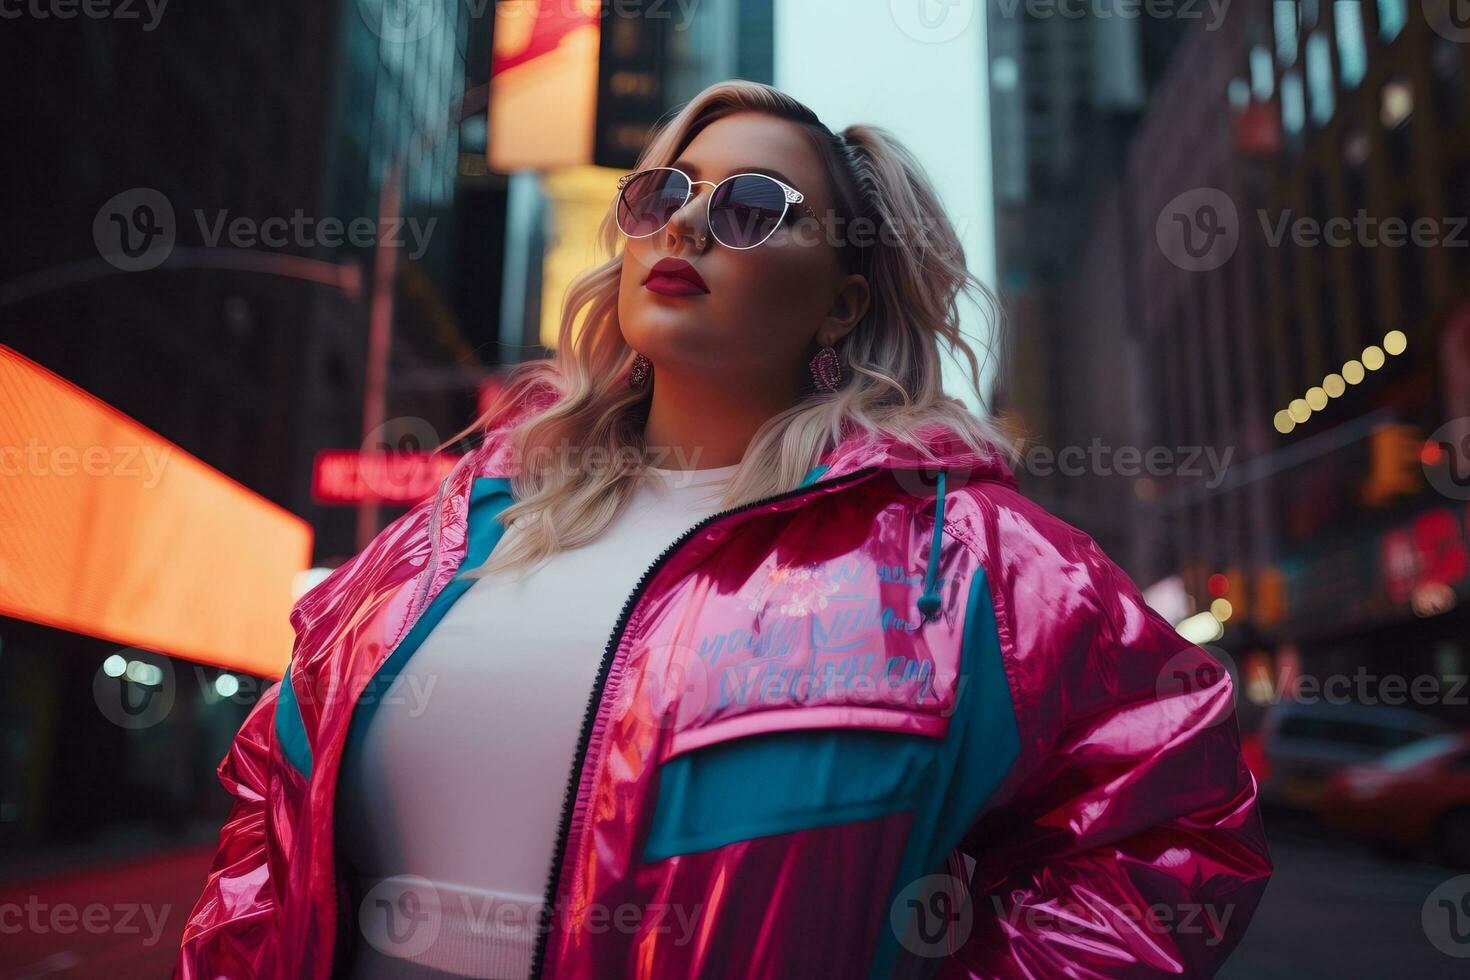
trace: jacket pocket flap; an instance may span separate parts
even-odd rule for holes
[[[884,731],[837,728],[775,732],[708,745],[674,758],[659,768],[656,805],[643,850],[643,861],[650,862],[758,837],[868,819],[913,808],[930,778],[941,743]]]

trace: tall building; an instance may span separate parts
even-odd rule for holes
[[[375,241],[346,239],[319,252],[330,261],[350,263],[364,270],[364,302],[348,316],[335,316],[321,296],[306,354],[306,372],[314,381],[306,395],[312,431],[303,432],[291,461],[299,510],[318,530],[318,561],[334,566],[363,544],[354,509],[319,505],[311,498],[312,456],[322,447],[429,449],[461,428],[473,416],[478,385],[503,356],[498,347],[499,288],[503,256],[507,181],[483,166],[494,5],[399,4],[391,0],[344,3],[331,115],[323,139],[329,150],[320,179],[323,212],[377,222],[386,196],[396,194],[397,206],[388,213],[391,260],[385,271],[392,305],[380,428],[378,432],[363,432],[365,378],[368,372],[371,295],[381,256]],[[385,506],[370,527],[380,526],[402,510]]]
[[[311,493],[312,457],[322,447],[356,448],[362,440],[363,388],[380,197],[395,163],[402,163],[402,222],[393,230],[397,259],[387,281],[397,310],[384,429],[445,438],[471,417],[483,364],[494,362],[504,178],[462,171],[462,140],[483,139],[483,102],[456,116],[455,102],[476,70],[487,79],[489,32],[465,5],[408,5],[419,21],[400,21],[404,4],[346,2],[240,10],[169,7],[131,19],[47,16],[39,7],[7,20],[0,46],[27,90],[4,107],[14,188],[0,223],[13,254],[0,278],[0,341],[315,527],[316,563],[335,564],[355,548],[354,511],[317,505]],[[155,843],[216,830],[226,798],[212,772],[261,684],[52,626],[0,618],[0,851],[7,863],[98,835]],[[117,657],[170,668],[177,682],[170,711],[148,726],[128,727],[106,717],[94,685]],[[77,554],[78,562],[104,561],[108,534],[98,528],[95,554]]]
[[[1018,3],[988,5],[999,284],[1008,313],[1005,366],[996,394],[997,407],[1018,421],[1033,455],[1021,478],[1026,490],[1059,514],[1087,527],[1110,552],[1126,558],[1139,548],[1131,529],[1132,491],[1128,483],[1074,463],[1078,450],[1095,456],[1098,449],[1136,442],[1130,401],[1139,396],[1136,359],[1127,342],[1127,281],[1121,266],[1132,233],[1124,224],[1127,202],[1117,184],[1127,140],[1139,120],[1159,62],[1174,42],[1177,30],[1152,19],[1120,15],[1118,4],[1080,5],[1067,17],[1056,7]],[[1077,281],[1085,280],[1101,292],[1080,304]]]
[[[1121,273],[1130,284],[1129,341],[1140,374],[1133,404],[1141,446],[1165,448],[1178,462],[1133,488],[1134,568],[1142,582],[1158,581],[1178,572],[1181,544],[1195,553],[1217,551],[1222,540],[1244,549],[1247,529],[1255,529],[1257,549],[1271,540],[1275,531],[1259,495],[1266,489],[1257,482],[1236,493],[1219,492],[1223,473],[1208,467],[1211,458],[1234,468],[1271,448],[1269,436],[1243,407],[1258,397],[1259,375],[1247,368],[1251,341],[1238,327],[1247,314],[1243,298],[1257,287],[1254,240],[1241,233],[1236,256],[1217,269],[1182,268],[1160,247],[1159,236],[1178,233],[1170,208],[1192,218],[1197,209],[1216,207],[1211,189],[1234,201],[1249,178],[1241,172],[1227,95],[1236,65],[1221,53],[1239,48],[1242,17],[1227,19],[1219,30],[1189,32],[1154,92],[1149,111],[1131,141],[1119,190],[1127,199],[1126,221],[1131,244]],[[1204,579],[1229,562],[1190,578],[1194,596],[1205,597]],[[1190,454],[1198,454],[1194,467],[1185,468]]]
[[[304,329],[319,295],[337,316],[352,308],[344,289],[315,282],[297,268],[231,267],[241,251],[251,260],[269,251],[263,244],[232,246],[230,222],[320,215],[319,178],[328,149],[322,135],[332,101],[332,44],[340,12],[328,3],[307,10],[237,11],[165,10],[137,21],[22,17],[8,20],[0,43],[27,96],[5,100],[11,188],[0,224],[11,249],[0,284],[0,338],[288,509],[295,505],[289,476],[276,464],[302,408],[306,380],[300,371]],[[121,223],[139,236],[156,227],[160,244],[172,235],[175,252],[158,268],[129,271],[105,260],[102,251]],[[152,191],[165,205],[138,195]]]
[[[295,214],[320,217],[326,126],[333,98],[333,42],[344,10],[321,4],[304,6],[136,8],[138,17],[47,16],[44,5],[7,18],[0,46],[18,84],[4,105],[9,195],[0,216],[0,234],[10,246],[0,282],[0,340],[274,503],[299,513],[300,497],[284,458],[300,437],[311,380],[303,354],[315,317],[350,317],[356,305],[347,273],[305,261],[305,250],[233,242],[237,229],[264,231],[268,218],[290,222]],[[226,798],[212,772],[249,704],[217,694],[218,670],[180,663],[172,708],[156,725],[128,728],[105,715],[97,692],[109,657],[140,660],[148,655],[63,629],[0,617],[0,858],[10,867],[62,845],[105,839],[116,853],[216,826]],[[112,528],[98,527],[97,552],[74,560],[104,562]],[[127,259],[130,246],[143,258],[169,253],[161,265],[136,269]],[[121,590],[113,600],[145,605],[148,593]]]
[[[1065,279],[1064,322],[1042,336],[1065,350],[1033,352],[1025,376],[1066,387],[1068,395],[1046,401],[1048,428],[1075,433],[1134,431],[1142,451],[1200,452],[1195,470],[1114,482],[1132,492],[1073,502],[1084,526],[1098,513],[1103,537],[1120,529],[1125,560],[1140,583],[1176,581],[1199,613],[1222,620],[1221,646],[1250,660],[1253,674],[1327,673],[1447,677],[1465,672],[1470,560],[1467,380],[1470,376],[1470,241],[1463,226],[1470,213],[1470,73],[1463,33],[1429,4],[1256,0],[1235,5],[1219,30],[1188,32],[1150,97],[1148,111],[1128,140],[1124,171],[1089,219],[1081,261]],[[1451,712],[1453,707],[1430,697],[1421,709]]]
[[[1253,244],[1246,282],[1255,288],[1234,290],[1233,329],[1251,339],[1238,372],[1225,397],[1242,406],[1243,424],[1266,439],[1260,505],[1273,519],[1268,563],[1248,530],[1231,527],[1221,550],[1256,572],[1242,597],[1248,620],[1300,652],[1303,669],[1443,676],[1465,672],[1469,582],[1466,496],[1453,480],[1464,433],[1467,319],[1470,315],[1470,133],[1470,59],[1464,43],[1470,35],[1436,5],[1382,0],[1376,3],[1257,3],[1246,9],[1239,45],[1230,53],[1237,75],[1229,87],[1242,162],[1241,237]],[[1459,439],[1425,441],[1450,424]],[[1289,226],[1288,240],[1272,241]]]

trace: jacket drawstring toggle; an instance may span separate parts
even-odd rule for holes
[[[917,606],[925,622],[936,616],[941,604],[941,600],[938,590],[938,574],[942,535],[946,486],[946,470],[940,469],[938,473],[933,536],[924,579],[924,593],[918,598]]]

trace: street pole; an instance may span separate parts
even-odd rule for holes
[[[488,107],[489,85],[485,83],[463,93],[442,121],[421,131],[418,139],[398,153],[385,175],[379,196],[379,211],[365,376],[362,430],[362,452],[371,452],[367,440],[376,438],[386,416],[387,386],[393,327],[394,289],[397,269],[398,249],[389,239],[399,223],[401,206],[401,185],[409,154],[432,148],[470,113],[484,110]],[[360,552],[378,532],[379,504],[368,487],[358,508],[356,541]]]
[[[401,162],[396,160],[386,171],[380,192],[365,378],[361,452],[379,452],[377,445],[369,446],[369,440],[377,440],[386,415],[386,391],[392,336],[395,285],[398,249],[389,239],[396,229],[400,204]],[[378,531],[379,503],[371,488],[367,488],[358,508],[356,536],[357,550],[362,551]]]

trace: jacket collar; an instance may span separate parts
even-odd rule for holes
[[[917,495],[927,495],[929,484],[928,474],[933,474],[934,516],[921,594],[916,604],[924,622],[936,616],[941,606],[939,571],[947,491],[973,481],[989,481],[1015,488],[1018,480],[1005,464],[1000,450],[987,444],[983,452],[970,447],[957,432],[942,422],[933,422],[915,433],[922,448],[887,432],[870,433],[858,427],[822,456],[803,481],[803,486],[836,479],[862,469],[876,467],[892,471],[900,486]]]
[[[954,430],[940,421],[920,428],[915,435],[926,451],[888,432],[870,432],[854,424],[837,444],[826,451],[799,484],[803,487],[839,479],[860,470],[876,468],[894,471],[901,484],[927,496],[928,474],[932,473],[935,498],[933,530],[918,608],[924,621],[936,616],[941,604],[938,575],[947,490],[974,481],[996,482],[1015,489],[1017,482],[998,449],[988,445],[983,453],[970,447]],[[558,397],[554,389],[543,388],[486,430],[484,442],[470,454],[473,461],[463,460],[460,493],[468,489],[471,476],[505,478],[514,475],[516,468],[508,433],[523,420],[548,408]],[[446,479],[453,482],[456,473]]]
[[[997,482],[1013,488],[1018,484],[999,449],[978,453],[947,425],[937,422],[920,429],[921,440],[933,458],[926,458],[916,447],[887,432],[871,433],[852,425],[840,441],[823,453],[801,482],[801,486],[837,479],[860,469],[875,468],[934,472],[941,468],[948,472],[950,490],[960,482],[979,481]],[[480,477],[511,477],[517,468],[509,442],[509,432],[523,421],[547,409],[559,398],[558,394],[548,385],[527,398],[523,403],[486,428],[484,441],[470,454],[475,457],[471,472]]]
[[[986,452],[978,452],[967,444],[958,433],[940,421],[921,428],[918,435],[930,458],[909,442],[887,432],[869,433],[859,429],[849,432],[840,442],[822,455],[818,463],[807,475],[804,484],[836,479],[860,469],[875,467],[894,470],[948,471],[951,490],[959,480],[997,482],[1013,488],[1017,486],[1016,478],[1006,464],[1002,452],[990,446]]]

